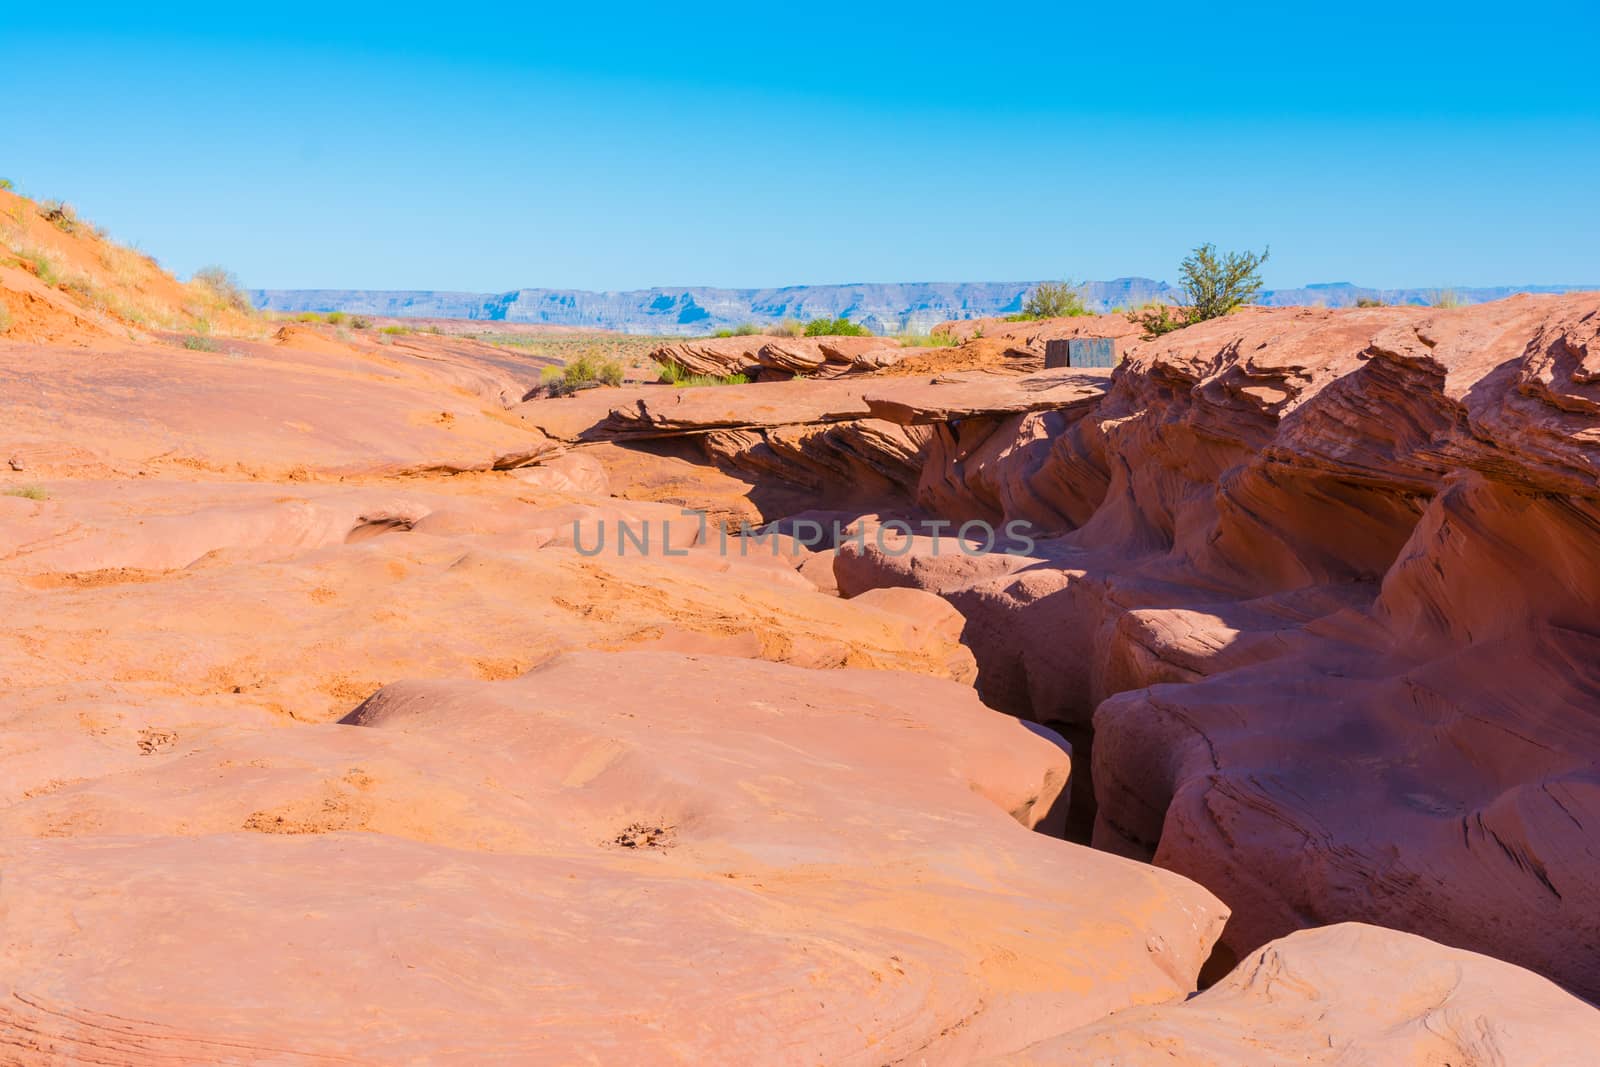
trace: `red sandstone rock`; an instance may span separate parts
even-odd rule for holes
[[[345,1056],[388,1061],[565,1063],[617,1054],[646,1062],[876,1063],[910,1056],[949,1064],[1013,1050],[1117,1009],[1174,999],[1187,989],[1221,914],[1208,895],[1168,874],[1027,832],[1061,788],[1067,761],[1057,744],[985,709],[953,683],[879,672],[813,672],[743,661],[656,654],[566,656],[512,683],[407,683],[383,690],[338,725],[238,731],[198,752],[153,755],[135,771],[60,788],[4,810],[7,907],[0,916],[0,1016],[13,1057],[152,1063],[174,1059],[309,1061]],[[600,689],[626,695],[597,704]]]
[[[1099,409],[1021,468],[983,444],[967,455],[1005,480],[924,472],[924,496],[1005,518],[1039,512],[1041,489],[1066,486],[1053,509],[1066,538],[1040,549],[1052,562],[993,577],[974,563],[965,582],[946,565],[913,584],[940,591],[963,611],[987,702],[1048,721],[1094,728],[1095,843],[1182,871],[1215,890],[1234,908],[1223,947],[1241,955],[1304,924],[1354,919],[1384,923],[1525,965],[1592,997],[1600,993],[1600,845],[1587,828],[1600,823],[1600,678],[1591,634],[1600,628],[1600,453],[1590,361],[1600,320],[1593,296],[1517,299],[1467,309],[1249,310],[1135,348]],[[904,562],[877,566],[891,585],[918,573]],[[956,463],[943,430],[929,456]],[[999,491],[1020,482],[1033,494]]]
[[[1391,930],[1351,923],[1292,934],[1255,952],[1221,983],[1184,1003],[1133,1009],[992,1062],[1020,1066],[1099,1064],[1204,1067],[1276,1067],[1283,1064],[1514,1064],[1526,1067],[1561,1067],[1588,1062],[1600,1040],[1600,1012],[1543,979],[1485,956],[1455,950]]]

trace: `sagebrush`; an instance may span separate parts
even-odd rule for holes
[[[1051,318],[1084,316],[1091,313],[1086,305],[1080,288],[1068,281],[1041,283],[1035,287],[1024,302],[1021,312],[1007,317],[1009,321],[1024,321]]]

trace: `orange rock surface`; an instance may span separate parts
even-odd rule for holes
[[[0,1060],[22,1064],[655,1063],[1283,1062],[1440,1062],[1553,1063],[1592,1044],[1597,1012],[1515,963],[1590,996],[1596,989],[1596,589],[1596,307],[1591,297],[1512,301],[1463,311],[1247,312],[1138,347],[1115,374],[1024,373],[1034,340],[1082,321],[940,351],[947,368],[919,377],[865,345],[783,349],[842,377],[696,389],[643,385],[530,401],[547,360],[449,332],[395,336],[218,314],[195,345],[204,293],[127,263],[88,227],[70,233],[10,196],[17,234],[104,276],[104,289],[49,285],[28,260],[0,269],[13,330],[0,338],[0,993]],[[1028,521],[1040,537],[1025,555],[934,554],[935,522]],[[737,521],[790,534],[814,522],[825,540],[779,552]],[[1347,926],[1291,931],[1353,918],[1413,932]]]

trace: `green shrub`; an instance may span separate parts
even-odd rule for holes
[[[541,383],[548,394],[554,396],[568,395],[583,388],[602,385],[614,387],[622,385],[624,377],[624,369],[619,359],[603,357],[594,351],[586,351],[578,355],[563,367],[547,366],[541,371]]]
[[[218,305],[238,312],[250,313],[253,309],[236,276],[221,266],[211,265],[196,271],[190,280],[205,290],[211,295]]]
[[[14,323],[8,307],[3,300],[0,300],[0,334],[8,333]]]
[[[380,334],[393,336],[408,335],[414,332],[411,328],[401,325],[389,325],[380,328]]]
[[[872,336],[872,332],[864,326],[854,323],[842,317],[832,319],[820,318],[807,323],[802,334],[807,337],[828,336]]]
[[[11,190],[14,188],[14,184],[12,180],[5,178],[0,178],[0,190]]]
[[[1259,254],[1231,252],[1219,257],[1211,243],[1198,246],[1181,264],[1180,270],[1187,299],[1185,324],[1191,324],[1223,316],[1258,297],[1265,286],[1257,271],[1270,255],[1269,249]]]
[[[49,492],[42,487],[37,485],[32,485],[5,490],[4,496],[17,497],[37,501],[44,501],[49,499]]]
[[[768,325],[764,332],[772,336],[789,337],[794,338],[804,336],[806,328],[804,324],[795,319],[785,319],[779,322]]]
[[[356,330],[368,330],[372,325],[371,319],[361,316],[355,316],[350,319],[350,326]]]
[[[337,326],[345,322],[346,316],[343,312],[335,311],[324,314],[323,319],[327,324]]]
[[[1388,306],[1386,302],[1380,299],[1365,297],[1361,297],[1356,300],[1355,305],[1358,308],[1371,308]]]
[[[754,323],[743,323],[734,327],[728,328],[721,328],[714,333],[712,337],[721,338],[727,338],[739,336],[748,336],[759,335],[764,331]]]
[[[687,378],[687,373],[681,366],[671,363],[658,363],[659,373],[659,381],[666,384],[678,384]]]
[[[1173,316],[1171,307],[1156,300],[1126,314],[1130,321],[1144,329],[1144,339],[1150,340],[1178,329],[1187,324],[1186,320]]]
[[[1007,321],[1026,321],[1049,318],[1084,316],[1091,313],[1085,304],[1080,289],[1069,282],[1041,282],[1029,295],[1020,313],[1007,317]]]
[[[42,217],[64,232],[70,234],[75,232],[79,222],[74,208],[69,204],[60,200],[50,200],[39,203],[39,212]]]
[[[220,346],[214,339],[201,332],[196,332],[183,336],[182,345],[185,349],[209,352],[219,351]]]

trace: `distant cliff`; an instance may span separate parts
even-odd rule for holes
[[[257,307],[280,311],[341,311],[379,316],[457,318],[609,329],[635,333],[696,335],[746,323],[764,324],[790,318],[846,317],[883,334],[924,329],[944,320],[1002,315],[1019,311],[1034,282],[968,282],[964,283],[878,283],[800,286],[767,289],[659,288],[618,292],[542,289],[524,289],[498,294],[434,291],[323,290],[255,290],[252,295]],[[1423,288],[1384,290],[1344,283],[1326,283],[1264,293],[1262,304],[1348,306],[1363,298],[1392,303],[1431,304],[1447,298],[1463,303],[1485,302],[1520,292],[1565,292],[1597,286],[1509,286],[1453,289]],[[1096,310],[1134,306],[1153,300],[1181,303],[1181,295],[1171,285],[1142,277],[1084,283],[1085,300]]]

